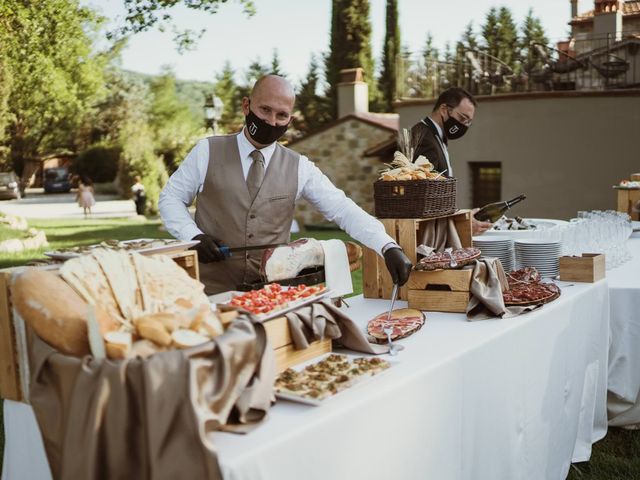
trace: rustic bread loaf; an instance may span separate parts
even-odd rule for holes
[[[43,340],[61,352],[69,355],[82,356],[90,353],[87,331],[88,304],[77,294],[75,290],[56,274],[40,269],[30,268],[14,276],[11,285],[11,300],[15,309],[20,316],[34,331]],[[109,317],[103,308],[96,306],[96,315],[100,330],[104,334],[117,328],[118,324]]]

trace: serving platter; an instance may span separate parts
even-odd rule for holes
[[[344,386],[337,389],[336,393],[331,393],[327,396],[323,398],[317,398],[304,394],[296,394],[290,391],[283,391],[279,389],[277,380],[274,388],[276,398],[312,406],[321,406],[332,399],[340,396],[344,392],[361,386],[369,382],[373,379],[390,370],[397,362],[392,360],[384,359],[374,356],[369,356],[338,353],[328,353],[311,360],[307,361],[290,368],[298,373],[306,371],[307,367],[316,365],[332,357],[340,356],[347,360],[349,363],[354,364],[356,360],[363,359],[367,361],[383,362],[386,366],[384,369],[373,371],[367,371],[346,381]],[[335,383],[330,380],[328,381],[319,383]],[[332,375],[332,378],[338,375]],[[280,374],[285,374],[286,371]]]
[[[199,240],[184,241],[167,239],[161,239],[139,238],[140,239],[124,240],[117,243],[123,245],[125,250],[147,255],[151,254],[155,254],[185,250],[198,244]],[[55,260],[66,260],[78,257],[91,252],[91,250],[99,248],[106,248],[117,249],[112,245],[104,244],[86,245],[86,250],[80,251],[47,251],[42,254]],[[148,242],[165,242],[159,245],[138,248],[134,248],[136,244],[150,243]]]

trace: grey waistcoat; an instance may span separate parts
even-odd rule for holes
[[[236,135],[209,137],[209,161],[202,192],[197,197],[195,220],[198,227],[205,233],[231,247],[236,247],[289,242],[291,228],[298,185],[298,170],[299,154],[278,144],[266,170],[263,183],[252,203],[243,173],[237,143]],[[242,283],[252,283],[260,280],[259,271],[263,250],[236,253],[222,262],[199,264],[201,281],[205,284],[205,291],[208,295],[234,289]]]

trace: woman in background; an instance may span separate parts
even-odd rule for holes
[[[83,208],[84,212],[84,217],[87,218],[87,214],[91,215],[91,207],[95,205],[94,191],[92,182],[87,176],[83,175],[80,179],[78,186],[78,190],[77,199],[79,206]]]

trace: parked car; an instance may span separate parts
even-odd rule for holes
[[[14,172],[0,172],[0,198],[5,199],[20,199],[22,195],[20,188],[20,180]]]
[[[70,191],[72,187],[70,177],[69,170],[64,167],[58,167],[54,168],[49,168],[44,170],[44,180],[43,184],[45,193],[49,193],[62,192],[66,193]]]

